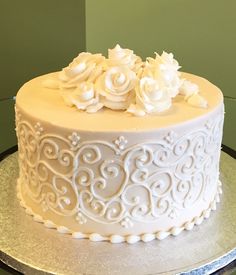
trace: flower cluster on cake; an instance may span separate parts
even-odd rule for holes
[[[108,49],[108,59],[101,54],[94,54],[86,52],[81,53],[66,67],[60,72],[58,81],[48,79],[43,85],[50,88],[59,88],[62,96],[66,104],[70,106],[74,106],[89,113],[93,113],[105,107],[115,110],[124,110],[136,116],[143,116],[146,114],[156,114],[169,109],[172,103],[172,99],[179,95],[183,95],[185,101],[193,106],[207,108],[207,101],[199,94],[199,90],[197,85],[188,80],[181,78],[180,68],[179,64],[174,58],[173,54],[164,52],[160,55],[156,53],[155,58],[148,57],[145,62],[131,50],[122,48],[117,44],[114,49]]]

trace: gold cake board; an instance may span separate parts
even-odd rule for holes
[[[16,181],[18,174],[17,153],[10,155],[0,163],[0,259],[8,265],[25,274],[103,274],[133,274],[137,275],[152,274],[209,274],[221,268],[236,259],[236,161],[227,154],[222,152],[221,159],[221,179],[223,187],[223,195],[221,195],[221,201],[217,206],[217,211],[212,212],[210,218],[206,220],[199,226],[195,226],[193,230],[183,232],[177,237],[172,236],[162,241],[155,240],[148,243],[139,242],[133,245],[125,243],[119,244],[113,244],[106,242],[92,242],[88,240],[73,239],[68,235],[61,234],[54,230],[45,228],[42,224],[34,222],[31,217],[27,215],[16,197]]]

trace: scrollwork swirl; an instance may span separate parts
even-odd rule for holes
[[[79,212],[86,220],[90,219],[102,224],[119,223],[126,218],[132,221],[141,221],[145,222],[154,221],[162,217],[168,217],[173,212],[191,208],[200,201],[206,201],[210,200],[209,193],[215,193],[218,176],[220,148],[222,129],[223,114],[216,116],[206,125],[181,134],[179,129],[177,134],[172,130],[171,134],[163,129],[163,135],[155,140],[144,140],[129,146],[133,142],[126,142],[127,136],[119,139],[126,144],[120,151],[118,142],[114,143],[114,137],[111,141],[103,140],[83,140],[83,134],[67,133],[62,137],[58,134],[48,133],[46,126],[27,122],[18,112],[17,125],[17,133],[19,144],[20,174],[23,180],[24,192],[34,203],[42,205],[44,211],[51,211],[61,216],[72,216]],[[77,144],[71,150],[72,142]],[[45,130],[40,132],[37,127]]]

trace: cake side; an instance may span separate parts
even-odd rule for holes
[[[17,122],[17,133],[19,145],[19,162],[20,166],[19,189],[19,195],[28,212],[34,215],[35,219],[66,233],[71,233],[76,237],[89,237],[99,240],[107,239],[118,242],[113,236],[119,235],[121,241],[129,240],[129,236],[134,236],[137,241],[143,236],[166,236],[170,234],[176,234],[184,229],[189,229],[208,215],[218,199],[219,162],[222,136],[223,115],[223,103],[220,103],[215,109],[193,120],[160,129],[141,132],[114,132],[78,131],[76,126],[74,130],[60,127],[45,122],[28,115],[28,110],[24,110],[16,104]],[[93,236],[104,236],[97,239]]]

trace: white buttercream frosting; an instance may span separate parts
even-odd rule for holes
[[[102,76],[98,78],[95,85],[98,92],[101,97],[101,102],[107,107],[113,109],[126,109],[130,104],[134,98],[134,88],[136,84],[136,80],[137,78],[135,73],[131,70],[130,70],[128,66],[123,65],[123,66],[112,67],[107,70]]]
[[[136,87],[135,92],[136,90],[136,105],[132,104],[127,111],[134,114],[138,116],[142,116],[146,113],[158,113],[166,110],[170,108],[171,104],[171,98],[167,91],[161,88],[160,84],[159,84],[158,80],[155,79],[147,76],[140,79],[139,83]]]
[[[70,90],[69,92],[63,89],[61,90],[61,94],[64,99],[64,100],[69,106],[73,105],[77,107],[80,110],[85,110],[90,113],[96,112],[97,111],[103,107],[103,103],[99,102],[98,95],[94,88],[94,84],[89,82],[83,82],[79,84],[78,84],[76,88],[71,92]]]
[[[100,54],[94,54],[82,52],[65,68],[61,71],[59,75],[59,79],[61,82],[61,88],[73,88],[77,86],[77,84],[79,84],[84,81],[88,81],[91,82],[95,81],[98,76],[102,73],[103,63],[105,61],[105,57],[104,57]]]
[[[136,104],[130,105],[127,111],[137,116],[141,116],[152,113],[154,114],[162,112],[170,108],[172,103],[171,98],[175,97],[179,93],[179,89],[181,85],[180,73],[178,72],[179,66],[177,61],[173,58],[173,54],[168,54],[164,51],[161,56],[156,53],[156,58],[147,58],[144,69],[143,70],[142,77],[139,82],[135,89],[136,93]]]
[[[179,91],[180,94],[185,96],[186,99],[194,94],[196,94],[200,91],[199,90],[198,86],[194,83],[190,82],[192,81],[186,80],[184,79],[182,82],[182,84]]]
[[[193,107],[207,108],[208,104],[206,100],[207,99],[204,99],[201,95],[197,94],[194,94],[188,98],[187,101],[190,105],[195,106]]]
[[[156,58],[154,59],[149,57],[147,60],[144,71],[144,75],[147,75],[152,77],[158,81],[161,88],[167,92],[168,92],[169,96],[173,98],[174,97],[179,93],[179,89],[181,85],[180,72],[179,74],[178,70],[180,67],[177,61],[174,59],[173,54],[169,54],[163,51],[162,55],[158,55],[156,52]]]
[[[195,107],[206,108],[207,108],[208,104],[206,100],[206,99],[199,94],[199,89],[197,85],[188,80],[186,80],[184,79],[180,88],[180,94],[185,96],[184,98],[187,102],[189,104]]]
[[[142,61],[140,57],[134,54],[133,50],[128,49],[124,49],[120,47],[121,46],[117,44],[114,49],[109,49],[108,52],[108,58],[107,63],[109,67],[118,66],[124,65],[129,67],[130,69],[134,69],[134,71],[138,71],[139,67],[141,67],[143,62]]]
[[[148,57],[145,62],[130,49],[123,49],[117,44],[114,49],[108,49],[108,59],[100,54],[93,54],[85,52],[80,53],[72,62],[59,73],[58,80],[49,79],[43,82],[43,86],[51,89],[59,89],[65,103],[69,106],[74,106],[79,109],[90,113],[95,112],[105,107],[115,110],[124,110],[136,116],[143,116],[146,114],[157,114],[171,108],[173,99],[179,94],[184,96],[183,100],[188,104],[195,107],[203,108],[207,108],[207,102],[199,93],[199,89],[197,85],[191,82],[181,78],[181,73],[178,71],[180,67],[178,61],[174,59],[173,54],[164,52],[160,55],[156,53],[156,58]]]

